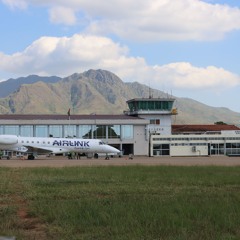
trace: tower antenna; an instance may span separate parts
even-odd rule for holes
[[[150,81],[149,83],[149,99],[153,98],[152,90],[150,86]]]

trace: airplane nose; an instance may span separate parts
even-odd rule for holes
[[[117,149],[111,146],[110,147],[110,152],[113,153],[119,153],[121,152]]]

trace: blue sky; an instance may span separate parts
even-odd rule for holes
[[[170,93],[178,97],[186,97],[191,98],[211,106],[224,107],[240,112],[239,96],[240,90],[240,0],[227,1],[221,0],[118,0],[105,1],[95,0],[91,1],[83,0],[1,0],[0,5],[0,59],[0,80],[25,76],[35,74],[47,76],[54,75],[64,77],[76,72],[80,73],[89,69],[103,69],[111,71],[120,77],[125,82],[136,81],[157,89]]]

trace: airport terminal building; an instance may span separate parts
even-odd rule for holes
[[[203,127],[210,129],[208,131],[198,132],[185,132],[187,133],[174,132],[170,135],[152,135],[151,140],[152,146],[150,147],[151,151],[151,156],[208,156],[221,155],[236,156],[240,156],[240,130],[238,127],[231,125],[226,125],[220,126],[216,125],[207,125]],[[200,125],[195,125],[194,128],[197,129]],[[213,130],[217,126],[220,130]],[[222,128],[228,130],[222,130]]]
[[[94,138],[101,139],[106,143],[111,145],[121,150],[124,155],[132,154],[141,155],[148,155],[148,140],[146,137],[146,131],[145,129],[149,122],[148,120],[124,115],[73,115],[69,116],[65,115],[0,115],[0,134],[7,134],[34,137],[65,137],[88,138],[92,139]]]
[[[169,156],[189,156],[236,155],[240,155],[240,129],[232,125],[172,125],[172,118],[177,114],[177,110],[173,106],[175,99],[171,98],[138,98],[127,101],[129,109],[120,115],[100,115],[96,114],[84,115],[26,115],[8,114],[4,115],[0,115],[0,134],[9,134],[22,136],[39,137],[60,137],[93,138],[97,138],[102,140],[106,143],[119,149],[123,155],[133,154],[137,156],[150,156],[154,157]]]

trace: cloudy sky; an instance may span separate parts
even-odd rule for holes
[[[136,81],[180,97],[189,97],[211,106],[222,107],[227,107],[240,113],[240,0],[106,0],[0,0],[0,80],[25,76],[32,74],[47,76],[54,75],[63,77],[68,76],[76,72],[80,73],[89,69],[103,69],[113,72],[126,82]]]

